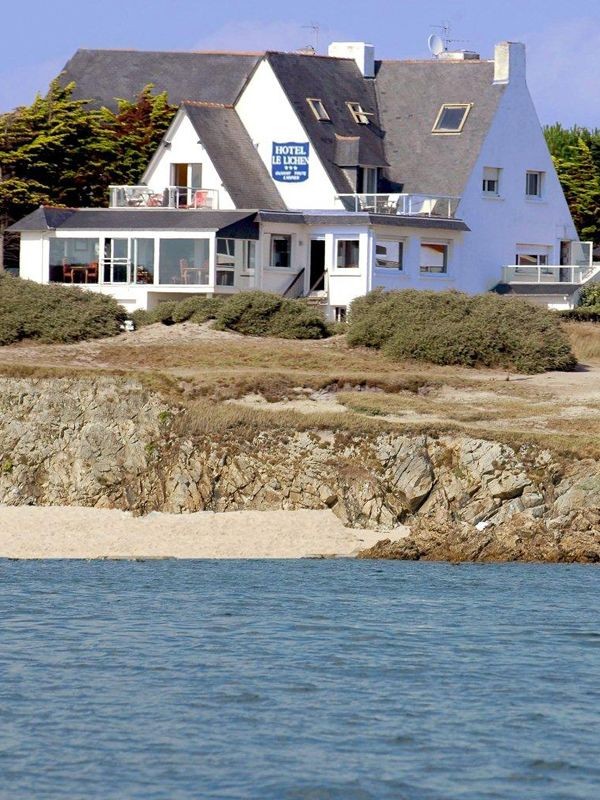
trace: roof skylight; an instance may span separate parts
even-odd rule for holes
[[[330,121],[329,115],[321,99],[315,98],[307,98],[308,104],[318,121]]]
[[[473,104],[444,104],[440,109],[432,130],[433,133],[460,133],[462,129]]]
[[[369,117],[373,116],[373,112],[365,111],[362,107],[360,103],[356,102],[347,102],[346,104],[349,109],[352,116],[354,120],[357,124],[369,124]]]

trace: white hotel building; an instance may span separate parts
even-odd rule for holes
[[[377,61],[371,44],[332,43],[327,57],[303,53],[160,53],[129,51],[78,51],[65,68],[62,80],[76,83],[75,95],[114,108],[116,96],[132,98],[149,82],[181,106],[138,186],[111,186],[109,208],[71,209],[42,207],[10,228],[21,235],[20,276],[37,281],[75,284],[116,297],[127,309],[150,308],[163,301],[199,294],[226,294],[256,288],[320,302],[330,318],[342,318],[351,300],[377,287],[516,293],[556,307],[570,307],[582,285],[595,275],[590,246],[579,241],[526,84],[524,45],[505,42],[496,46],[493,61],[468,52],[444,52],[436,59],[417,61]]]

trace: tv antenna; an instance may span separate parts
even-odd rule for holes
[[[312,30],[314,38],[314,43],[313,48],[315,53],[318,53],[319,47],[320,26],[317,22],[312,22],[308,25],[302,26],[303,29]]]
[[[430,27],[440,30],[441,34],[433,34],[429,36],[428,45],[430,51],[434,57],[438,57],[444,52],[448,52],[450,44],[466,43],[467,40],[451,39],[450,37],[451,27],[449,21],[443,21],[441,25],[431,25]]]

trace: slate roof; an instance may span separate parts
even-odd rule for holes
[[[7,230],[9,232],[41,231],[54,229],[61,226],[64,223],[76,212],[76,209],[68,208],[58,208],[47,206],[41,206],[20,220],[12,224]]]
[[[374,81],[364,78],[354,60],[319,56],[268,52],[267,58],[276,76],[308,135],[337,191],[343,193],[355,191],[343,170],[343,166],[383,166],[387,164],[384,148],[384,135],[380,127]],[[346,102],[359,102],[365,111],[373,112],[370,124],[364,125],[355,122],[347,106]],[[331,121],[318,121],[307,102],[307,98],[317,98],[322,100]],[[351,137],[352,153],[340,143],[340,137]]]
[[[385,138],[386,154],[391,166],[383,173],[391,183],[390,188],[410,193],[425,193],[460,196],[475,163],[505,88],[505,85],[493,85],[494,63],[486,61],[381,61],[376,64],[376,87],[381,123],[386,132]],[[474,103],[461,133],[453,135],[432,134],[432,129],[441,106],[447,103]]]
[[[461,220],[425,217],[373,214],[362,212],[332,211],[289,211],[248,209],[244,210],[192,210],[149,208],[117,208],[59,209],[48,207],[41,207],[8,228],[8,232],[43,231],[57,229],[73,231],[115,230],[120,231],[153,230],[183,230],[198,231],[215,230],[222,234],[247,238],[258,238],[258,222],[294,224],[329,225],[382,225],[400,227],[417,227],[469,231],[467,225]]]
[[[258,238],[257,210],[188,210],[151,208],[103,209],[57,209],[41,207],[10,227],[9,232],[42,231],[51,229],[93,231],[111,230],[126,231],[146,230],[165,231],[181,230],[200,231],[214,231],[233,236],[237,235],[244,238]]]
[[[262,210],[258,212],[258,219],[262,222],[319,225],[378,225],[402,227],[433,228],[437,229],[466,231],[470,230],[464,221],[457,219],[411,216],[405,216],[389,214],[376,214],[364,212],[333,211],[329,210],[315,211],[291,211],[285,212]]]
[[[235,103],[262,54],[188,52],[164,52],[125,50],[97,50],[79,49],[67,63],[59,78],[63,85],[75,80],[74,97],[78,99],[90,99],[96,107],[103,105],[113,109],[117,107],[116,98],[133,100],[147,84],[153,83],[156,92],[167,91],[170,104],[177,105],[187,99],[228,104]]]
[[[285,209],[285,205],[262,160],[258,155],[251,139],[234,108],[229,106],[188,102],[183,104],[187,114],[229,194],[237,208],[262,208]]]

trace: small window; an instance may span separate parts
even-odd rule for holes
[[[359,240],[338,240],[337,245],[337,250],[336,267],[339,269],[358,269],[359,265]]]
[[[369,124],[369,117],[374,115],[372,112],[365,111],[362,107],[360,103],[356,102],[347,102],[347,106],[354,120],[357,124]]]
[[[516,255],[516,265],[521,266],[544,266],[548,265],[548,254],[534,254],[520,253]]]
[[[404,242],[395,240],[378,240],[376,243],[376,253],[375,264],[376,268],[399,270],[403,270],[403,258]]]
[[[270,262],[270,266],[275,267],[287,268],[291,266],[291,249],[292,237],[288,234],[271,235]]]
[[[492,196],[499,196],[500,176],[500,168],[485,167],[483,173],[483,179],[482,190],[485,195]]]
[[[244,266],[245,270],[249,272],[253,272],[255,268],[256,264],[256,241],[252,240],[246,240],[244,250]]]
[[[307,98],[308,104],[318,121],[330,121],[330,117],[321,99],[315,98]]]
[[[472,106],[471,104],[444,104],[440,110],[432,130],[433,133],[460,133],[462,130]]]
[[[542,186],[543,172],[529,171],[526,174],[526,193],[527,197],[536,198],[541,198],[542,194]]]
[[[337,323],[345,323],[347,319],[347,306],[334,306],[334,321]]]
[[[447,274],[448,260],[448,245],[444,243],[421,243],[420,272],[424,274]]]

